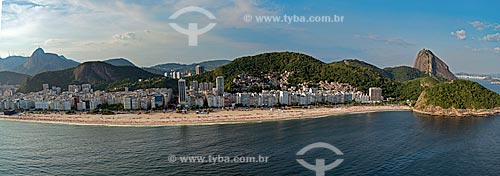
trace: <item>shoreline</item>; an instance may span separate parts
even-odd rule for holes
[[[412,111],[421,114],[433,116],[446,117],[484,117],[495,116],[500,114],[500,108],[488,109],[470,110],[472,109],[456,109],[452,108],[448,109],[436,108],[428,108],[424,110],[418,109],[412,109]]]
[[[129,127],[151,127],[174,126],[191,126],[212,125],[231,124],[256,123],[305,119],[323,118],[328,116],[354,114],[377,112],[396,111],[411,111],[411,107],[405,106],[354,106],[334,108],[329,108],[291,109],[280,111],[261,110],[241,111],[237,110],[233,111],[219,111],[208,114],[198,114],[192,113],[186,114],[182,114],[170,112],[166,113],[136,114],[99,115],[84,114],[78,115],[54,114],[27,114],[16,116],[9,116],[1,115],[0,119],[23,122],[42,123],[57,124],[91,126],[106,126]]]

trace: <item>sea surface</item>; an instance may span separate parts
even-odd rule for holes
[[[500,117],[474,118],[443,118],[420,115],[407,111],[399,112],[379,112],[333,116],[323,118],[257,123],[202,126],[154,127],[127,127],[83,126],[56,124],[46,124],[0,120],[0,175],[195,175],[316,175],[313,171],[303,167],[295,160],[302,159],[314,166],[316,159],[326,159],[326,165],[338,159],[345,159],[339,166],[326,172],[326,175],[500,175]],[[170,158],[180,156],[214,156],[227,157],[242,156],[249,157],[256,156],[269,157],[267,163],[184,163]],[[339,149],[344,155],[339,156],[327,149],[313,149],[301,156],[295,154],[307,145],[318,142],[327,143]]]
[[[500,94],[500,84],[492,84],[488,81],[483,80],[479,79],[466,79],[469,80],[480,83],[480,84],[489,89]]]

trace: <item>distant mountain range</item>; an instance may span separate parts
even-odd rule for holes
[[[140,79],[146,79],[158,77],[161,77],[161,75],[154,74],[134,66],[116,66],[103,62],[87,62],[75,67],[63,70],[45,72],[34,76],[28,79],[25,83],[21,85],[20,90],[22,92],[27,92],[40,91],[43,84],[48,84],[51,86],[55,86],[62,87],[64,91],[68,85],[76,84],[91,83],[96,90],[104,90],[110,88],[109,86],[114,84],[114,83],[126,81],[134,82]]]
[[[0,71],[7,71],[19,73],[29,75],[33,75],[44,72],[49,71],[61,70],[77,66],[79,63],[75,61],[65,58],[65,57],[50,53],[45,53],[42,48],[37,48],[30,57],[16,56],[11,56],[4,59],[0,59]]]
[[[81,64],[77,62],[60,55],[45,52],[42,48],[37,48],[30,57],[18,56],[10,56],[6,58],[0,58],[0,84],[18,85],[22,85],[20,90],[23,92],[37,91],[41,90],[41,85],[47,83],[52,86],[58,86],[64,89],[70,84],[92,83],[96,89],[107,89],[110,85],[122,83],[136,83],[138,79],[161,78],[164,73],[171,70],[182,72],[194,72],[197,65],[205,66],[205,70],[210,70],[230,62],[226,60],[209,61],[192,64],[186,64],[170,63],[158,65],[151,67],[139,67],[130,61],[124,58],[109,59],[102,62],[88,62]],[[172,81],[159,79],[153,85],[161,85],[168,84],[167,87],[174,87]],[[149,87],[144,82],[136,86],[130,85],[133,87]]]
[[[226,64],[230,62],[229,60],[216,60],[212,61],[207,61],[198,63],[188,64],[171,63],[161,64],[150,67],[141,67],[142,69],[147,71],[151,73],[163,75],[166,72],[174,71],[179,72],[189,72],[194,73],[195,71],[195,67],[199,65],[205,67],[205,70],[208,71],[212,70],[218,67]],[[103,61],[103,62],[108,63],[115,66],[131,66],[138,67],[130,61],[124,58],[118,58],[116,59],[111,59]]]
[[[32,88],[24,88],[26,91],[31,90],[38,90],[38,85],[42,80],[38,79],[38,78],[49,75],[55,77],[64,76],[62,75],[53,75],[55,74],[59,74],[75,68],[88,67],[87,63],[80,65],[80,63],[60,55],[45,52],[42,48],[37,48],[30,57],[20,56],[10,56],[6,58],[0,58],[0,84],[18,85],[22,84],[25,80],[29,79],[30,83],[25,86],[36,86]],[[198,65],[204,66],[207,71],[212,70],[229,62],[228,60],[219,60],[190,64],[186,64],[170,63],[158,65],[151,67],[144,67],[140,68],[130,61],[124,58],[116,58],[103,61],[102,63],[106,63],[112,66],[121,67],[134,67],[135,71],[140,70],[145,71],[150,75],[148,76],[143,72],[140,77],[152,77],[151,75],[161,76],[166,72],[172,70],[182,72],[195,72],[195,67]],[[61,79],[66,81],[54,81],[56,86],[61,85],[65,85],[69,82],[84,82],[90,80],[84,80],[78,79],[70,81],[66,79]],[[99,69],[105,69],[109,67],[101,67],[94,71],[99,72]],[[116,79],[103,79],[101,80],[112,81]],[[83,76],[73,75],[80,79]],[[103,75],[97,75],[99,80]],[[126,75],[135,76],[122,72]],[[115,76],[107,78],[116,78]],[[95,83],[95,80],[90,81]],[[52,80],[49,77],[48,80]]]

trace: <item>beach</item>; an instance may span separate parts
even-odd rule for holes
[[[354,106],[334,108],[328,108],[324,107],[301,109],[297,108],[284,110],[278,109],[270,109],[262,110],[258,109],[244,110],[219,110],[206,114],[198,114],[191,112],[186,114],[171,112],[135,113],[111,115],[98,115],[84,113],[80,114],[69,115],[61,113],[38,114],[34,113],[23,113],[16,116],[10,116],[2,115],[0,118],[8,120],[48,123],[77,124],[75,125],[97,125],[120,126],[168,126],[191,125],[229,124],[232,123],[242,123],[299,119],[324,117],[334,115],[338,115],[356,113],[378,112],[387,111],[408,111],[411,109],[406,106],[395,106]]]

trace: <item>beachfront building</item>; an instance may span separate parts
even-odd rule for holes
[[[375,102],[381,102],[383,100],[382,93],[382,89],[378,87],[373,87],[369,88],[369,93],[370,101]]]
[[[218,76],[216,79],[216,95],[221,96],[224,94],[224,77],[222,76]]]
[[[78,102],[76,106],[76,109],[79,111],[83,111],[87,110],[86,106],[87,108],[87,103],[85,102]]]
[[[280,91],[279,100],[280,104],[284,105],[288,105],[290,104],[289,101],[290,98],[289,93],[288,91]]]
[[[35,103],[35,109],[40,110],[49,110],[49,103],[44,101],[38,101],[36,102]]]
[[[22,109],[26,110],[35,108],[35,102],[30,100],[20,100],[16,103],[19,104],[16,106],[20,109]]]
[[[186,81],[183,79],[179,79],[178,82],[179,99],[179,104],[186,104],[187,102],[186,84]]]
[[[251,104],[250,105],[250,100],[251,94],[247,93],[237,93],[236,96],[236,104],[246,107],[250,106]]]

